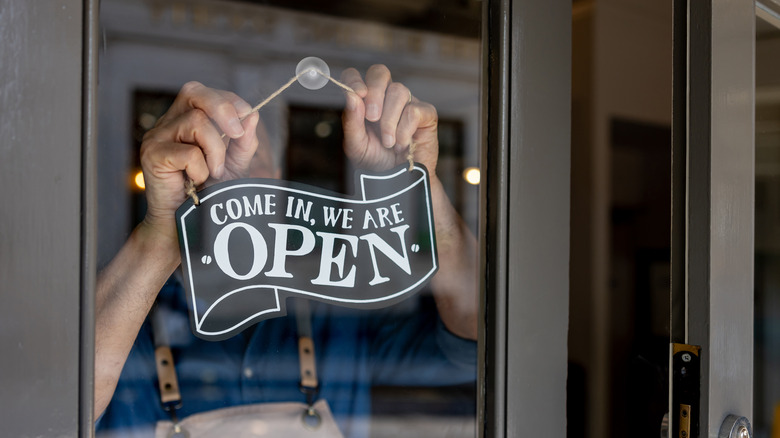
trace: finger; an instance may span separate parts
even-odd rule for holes
[[[227,150],[226,161],[226,169],[230,171],[233,177],[243,177],[247,175],[252,160],[258,148],[259,142],[257,134],[257,127],[259,119],[259,115],[255,112],[250,114],[243,120],[242,124],[246,133],[237,139],[232,140]]]
[[[224,174],[226,147],[219,132],[212,123],[208,115],[200,109],[192,109],[171,122],[171,128],[175,130],[173,137],[175,142],[195,145],[200,148],[204,156],[210,172],[212,176],[218,179]],[[164,135],[167,133],[161,132],[160,135]]]
[[[191,144],[175,143],[157,143],[153,141],[146,143],[141,152],[141,162],[145,173],[148,177],[160,179],[181,178],[181,183],[185,182],[183,172],[198,185],[206,181],[209,176],[209,170],[201,149]]]
[[[360,160],[364,157],[368,145],[369,139],[365,123],[365,106],[362,99],[357,95],[353,93],[346,93],[346,105],[342,117],[342,121],[344,136],[344,147],[346,155],[352,160],[360,164]]]
[[[366,73],[365,82],[368,88],[368,92],[365,98],[366,106],[366,119],[373,122],[379,121],[382,114],[386,91],[388,86],[391,82],[391,75],[389,69],[383,65],[375,65],[370,67]]]
[[[342,117],[342,126],[344,134],[344,147],[346,155],[354,161],[359,161],[364,156],[366,148],[368,144],[368,136],[365,124],[365,104],[363,100],[367,93],[368,89],[360,73],[355,68],[348,68],[342,72],[341,79],[343,83],[353,89],[355,93],[348,92],[345,94],[346,102],[344,111]]]
[[[236,106],[239,98],[232,93],[207,87],[200,83],[193,81],[185,84],[169,110],[157,123],[161,126],[166,123],[170,123],[181,115],[192,109],[199,109],[206,113],[222,131],[231,138],[239,138],[244,132]]]
[[[434,106],[427,103],[418,101],[414,98],[413,102],[405,107],[398,123],[396,133],[396,144],[403,146],[409,146],[416,135],[429,134],[435,138],[438,120],[438,116]]]
[[[257,129],[258,148],[253,158],[251,166],[253,166],[251,177],[270,178],[279,178],[281,170],[274,161],[274,155],[272,151],[271,142],[265,125],[260,119]]]
[[[280,169],[275,165],[271,148],[271,143],[264,125],[260,120],[256,129],[257,134],[258,146],[256,151],[251,160],[247,174],[248,177],[255,178],[279,178]]]
[[[381,140],[384,147],[389,148],[393,147],[396,143],[396,133],[402,113],[409,102],[411,94],[408,88],[401,83],[395,82],[388,85],[384,101],[384,108],[380,120]]]
[[[238,115],[240,120],[242,121],[250,115],[252,108],[250,104],[240,97],[233,92],[221,90],[216,90],[226,99],[232,103]]]
[[[360,73],[356,69],[352,68],[348,68],[342,72],[341,77],[341,82],[353,89],[357,95],[361,98],[365,97],[368,91],[368,89]]]

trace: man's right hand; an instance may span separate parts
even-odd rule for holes
[[[233,93],[208,88],[196,81],[184,85],[171,107],[145,136],[141,148],[141,162],[144,174],[148,207],[145,219],[133,232],[115,257],[98,275],[95,305],[96,312],[95,347],[95,417],[100,416],[111,399],[125,361],[136,336],[160,289],[180,262],[175,216],[176,210],[185,199],[185,182],[189,177],[199,186],[209,180],[214,182],[246,176],[250,169],[262,169],[267,174],[272,167],[267,145],[258,150],[258,114],[247,115],[252,107]],[[265,143],[264,129],[260,133]]]
[[[213,182],[246,177],[259,143],[256,131],[259,118],[257,113],[249,114],[251,106],[234,93],[209,88],[197,82],[189,82],[183,86],[171,107],[144,137],[141,149],[141,163],[145,181],[148,206],[143,225],[176,241],[175,211],[185,199],[185,183],[188,177],[198,186],[208,181]]]

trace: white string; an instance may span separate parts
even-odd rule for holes
[[[352,93],[357,93],[352,88],[320,70],[314,67],[311,67],[294,76],[278,89],[254,107],[246,114],[240,117],[239,120],[242,121],[250,115],[258,111],[279,95],[297,81],[300,77],[313,71],[325,77],[330,81],[345,90]],[[194,182],[191,178],[187,178],[185,185],[185,194],[193,199],[194,205],[198,206],[200,204],[196,188]],[[412,171],[414,166],[414,154],[415,144],[413,140],[409,146],[407,158],[409,162],[409,171]],[[220,138],[224,138],[226,135],[224,132]],[[411,101],[411,92],[410,94],[410,103]]]
[[[350,87],[331,77],[320,70],[313,67],[300,72],[300,73],[290,79],[282,86],[254,107],[246,114],[238,118],[242,121],[251,114],[257,112],[272,100],[277,97],[299,79],[300,77],[313,71],[325,77],[332,82],[345,90],[354,93],[356,92]],[[224,132],[220,138],[224,138],[226,134]]]

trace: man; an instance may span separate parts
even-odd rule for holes
[[[356,69],[346,69],[341,80],[356,92],[347,92],[343,121],[345,153],[357,168],[383,171],[406,161],[409,145],[415,141],[414,159],[429,169],[440,269],[430,284],[440,321],[427,315],[413,315],[409,322],[382,320],[381,312],[367,318],[357,311],[337,310],[323,304],[313,308],[312,320],[322,384],[320,395],[329,401],[344,433],[357,436],[367,433],[366,424],[352,424],[347,417],[365,413],[370,384],[392,381],[402,384],[432,382],[438,376],[453,375],[438,384],[456,383],[474,378],[475,341],[477,333],[478,303],[476,272],[476,241],[449,202],[435,172],[438,155],[437,116],[434,106],[417,100],[405,86],[393,81],[387,67],[377,64],[367,70],[364,79]],[[181,285],[168,279],[181,262],[174,213],[185,199],[184,186],[187,177],[200,185],[249,176],[258,155],[267,154],[268,146],[257,137],[259,114],[250,114],[250,105],[231,92],[210,89],[196,82],[184,86],[169,110],[144,137],[141,153],[148,205],[145,220],[136,228],[118,254],[98,277],[96,311],[95,415],[101,417],[116,391],[119,398],[99,421],[99,427],[110,428],[135,424],[129,416],[145,417],[136,423],[142,428],[163,417],[158,403],[149,399],[152,386],[132,377],[135,369],[150,368],[150,329],[145,320],[157,296],[181,304]],[[296,331],[282,318],[266,321],[234,339],[216,343],[195,340],[189,333],[173,343],[175,360],[185,375],[182,384],[183,411],[185,415],[231,404],[258,403],[296,397],[297,386],[288,372],[298,364],[285,353]],[[372,366],[372,353],[393,359],[395,366]],[[220,382],[222,393],[203,396],[201,390],[216,381]],[[401,375],[401,366],[413,367],[414,372]],[[277,391],[268,390],[272,380],[281,384]],[[242,358],[225,369],[231,355]],[[257,382],[257,391],[248,389],[249,381]],[[144,381],[152,381],[154,376],[143,376]],[[263,366],[266,372],[255,374]]]

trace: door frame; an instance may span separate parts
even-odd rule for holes
[[[98,0],[55,0],[44,6],[31,2],[0,1],[0,76],[5,87],[0,94],[0,113],[4,114],[0,130],[4,139],[0,152],[0,184],[7,194],[0,211],[0,294],[3,298],[0,316],[4,326],[0,360],[5,390],[1,395],[3,434],[10,436],[88,436],[92,429],[93,307],[95,266],[94,262],[95,124],[97,13]]]
[[[569,295],[569,244],[571,89],[571,1],[496,0],[487,2],[483,57],[483,117],[484,141],[482,162],[486,169],[486,183],[482,188],[482,217],[487,219],[481,224],[483,285],[481,301],[485,306],[480,334],[480,388],[479,437],[525,436],[531,427],[539,427],[543,436],[564,438],[566,434],[566,398]]]
[[[700,436],[716,436],[728,414],[752,418],[753,336],[754,169],[755,37],[755,4],[753,0],[715,0],[708,2],[689,0],[675,0],[675,57],[673,119],[673,229],[672,255],[671,341],[701,346],[700,408]],[[677,420],[670,396],[670,426],[674,432]],[[670,382],[674,380],[670,365]],[[670,394],[675,390],[670,383]]]

